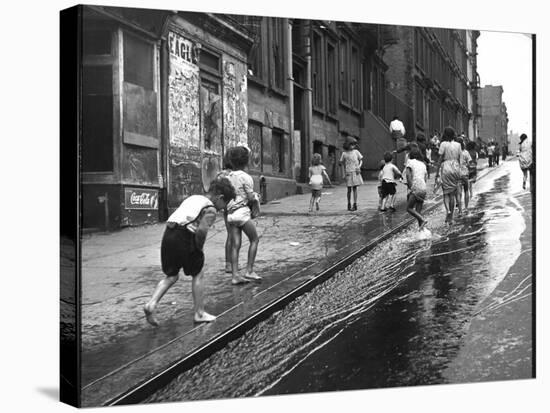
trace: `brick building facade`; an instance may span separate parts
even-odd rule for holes
[[[162,221],[189,195],[204,192],[222,166],[222,159],[227,148],[246,142],[251,150],[250,171],[257,189],[267,201],[294,194],[306,185],[312,153],[320,153],[331,179],[336,183],[342,179],[338,162],[346,137],[355,138],[364,157],[362,172],[365,178],[373,176],[384,152],[395,148],[387,127],[395,113],[404,120],[409,137],[420,131],[429,132],[449,124],[467,132],[475,103],[468,94],[476,76],[475,65],[467,67],[468,57],[475,58],[475,34],[458,31],[343,22],[92,6],[78,6],[82,17],[82,93],[80,99],[82,121],[81,162],[83,226],[87,228],[115,228]],[[468,38],[473,40],[470,49],[465,44]]]
[[[473,31],[433,28],[398,26],[397,30],[399,41],[385,50],[384,59],[389,68],[386,74],[389,95],[403,103],[409,110],[410,115],[403,118],[407,132],[407,137],[411,138],[419,132],[430,137],[435,131],[441,132],[446,125],[453,126],[457,132],[476,135],[476,92],[478,81],[476,58],[477,52],[477,39],[479,32]]]
[[[497,142],[501,147],[507,144],[508,140],[508,118],[506,105],[502,100],[503,90],[503,86],[497,86],[487,85],[479,90],[479,98],[481,106],[481,114],[479,130],[479,137],[485,142],[493,141]]]

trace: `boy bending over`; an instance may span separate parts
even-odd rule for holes
[[[212,182],[206,195],[193,195],[186,198],[178,208],[168,219],[161,244],[161,259],[162,269],[166,277],[159,282],[149,302],[144,305],[144,312],[147,320],[152,326],[157,326],[158,322],[155,317],[155,309],[161,299],[168,290],[178,279],[178,273],[182,267],[185,274],[192,277],[192,293],[194,305],[194,322],[212,322],[216,317],[204,311],[203,294],[203,271],[204,257],[203,248],[208,230],[215,220],[217,211],[225,208],[229,202],[235,198],[235,190],[227,178],[221,178]]]

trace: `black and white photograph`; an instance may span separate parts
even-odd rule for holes
[[[33,171],[26,189],[34,194],[19,223],[18,233],[38,215],[38,231],[48,188],[58,194],[58,204],[49,205],[50,246],[34,260],[32,251],[43,242],[18,234],[23,250],[10,272],[30,287],[35,277],[47,277],[48,297],[19,297],[36,322],[26,324],[37,352],[44,340],[38,318],[48,316],[52,354],[40,353],[52,367],[50,384],[35,384],[34,392],[53,410],[71,408],[188,409],[332,411],[336,408],[430,411],[434,408],[457,411],[538,409],[541,400],[542,277],[541,230],[544,180],[541,72],[541,23],[513,25],[514,13],[497,22],[501,6],[481,7],[465,1],[462,19],[446,18],[458,4],[420,2],[413,13],[394,13],[389,3],[349,4],[316,5],[247,7],[243,4],[136,1],[99,4],[53,3],[47,10],[57,42],[47,46],[57,61],[47,74],[57,80],[49,100],[50,125],[36,138],[49,140],[53,173],[42,176],[33,158],[14,162]],[[26,53],[45,46],[37,32]],[[36,67],[29,81],[39,82],[39,59],[32,59]],[[26,127],[40,127],[27,110]],[[487,18],[465,19],[482,11]],[[432,7],[438,18],[423,16]],[[48,303],[43,315],[38,304]]]

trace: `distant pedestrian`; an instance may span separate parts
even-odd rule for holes
[[[340,164],[342,165],[347,187],[347,207],[348,211],[353,211],[357,210],[357,187],[363,184],[361,173],[361,168],[363,156],[356,148],[355,144],[352,140],[348,139],[343,145],[344,152],[342,154],[340,158]],[[351,203],[351,194],[353,191],[353,207]]]
[[[464,196],[464,213],[468,209],[470,197],[469,166],[472,160],[470,154],[466,149],[463,137],[459,137],[455,140],[460,144],[462,150],[460,158],[460,165],[462,192]]]
[[[236,196],[227,206],[228,213],[227,220],[228,220],[232,246],[231,258],[232,276],[232,285],[246,283],[250,281],[260,281],[261,277],[254,272],[254,266],[259,240],[255,224],[252,220],[253,216],[253,211],[259,210],[259,195],[253,191],[253,180],[251,176],[243,170],[247,167],[249,162],[250,150],[243,146],[237,146],[230,151],[229,160],[233,169],[229,174],[228,178],[235,190]],[[238,261],[242,240],[242,235],[243,231],[249,240],[249,247],[248,251],[246,272],[243,278],[239,273]]]
[[[235,198],[235,192],[228,179],[222,178],[212,182],[206,195],[192,195],[185,199],[172,215],[168,219],[161,244],[161,263],[165,278],[159,282],[151,298],[143,308],[146,319],[151,325],[157,326],[158,322],[155,316],[155,310],[159,302],[164,295],[177,280],[180,269],[182,268],[185,274],[192,277],[192,291],[195,322],[212,322],[216,317],[204,311],[203,292],[203,275],[204,255],[203,248],[208,231],[216,219],[216,212],[226,207],[227,203]]]
[[[407,140],[405,136],[406,134],[406,130],[403,123],[398,116],[394,116],[392,120],[389,125],[389,131],[394,142],[394,150],[397,151],[395,155],[394,162],[399,168],[403,168],[405,162],[404,160],[405,156],[401,153],[401,149],[407,145]]]
[[[320,209],[319,204],[321,199],[321,195],[323,186],[324,178],[328,181],[329,185],[332,185],[329,177],[326,171],[326,168],[321,164],[322,156],[318,153],[314,153],[312,159],[312,166],[309,167],[309,183],[311,190],[311,196],[309,210],[312,213],[314,204],[317,211]]]
[[[404,125],[398,116],[394,116],[392,120],[389,125],[389,130],[392,137],[396,141],[401,138],[404,138],[405,136],[406,131]]]
[[[385,164],[381,172],[382,174],[381,179],[382,183],[381,186],[381,190],[383,199],[380,211],[386,211],[386,205],[389,204],[388,209],[395,212],[395,206],[394,206],[397,182],[397,179],[401,179],[402,175],[397,166],[392,163],[393,156],[391,152],[386,152],[384,155],[384,160]]]
[[[409,161],[405,169],[406,180],[408,189],[407,200],[407,212],[417,219],[420,231],[427,225],[427,220],[420,214],[426,197],[427,189],[426,185],[427,173],[427,169],[422,155],[419,149],[413,148],[409,154]]]
[[[493,167],[495,163],[494,162],[494,151],[495,147],[493,142],[491,141],[487,147],[487,156],[489,164],[489,167]]]
[[[478,154],[476,150],[476,145],[474,141],[469,141],[466,145],[466,149],[470,156],[470,161],[468,165],[469,194],[471,199],[473,196],[473,184],[477,179],[477,168]]]
[[[461,175],[459,163],[462,151],[460,144],[455,141],[456,134],[453,128],[449,126],[444,129],[439,151],[439,159],[436,168],[436,188],[440,183],[443,193],[443,198],[446,211],[446,217],[445,222],[451,224],[453,220],[453,214],[456,202],[460,214],[462,209],[460,197],[460,187]]]
[[[523,174],[523,189],[526,189],[526,185],[527,179],[529,174],[532,174],[533,161],[531,143],[525,133],[520,136],[519,148],[518,150],[519,164]]]
[[[499,165],[500,155],[500,148],[498,143],[497,141],[494,145],[494,156],[493,154],[494,159],[494,163],[495,165]]]

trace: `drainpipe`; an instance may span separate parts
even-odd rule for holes
[[[292,178],[296,180],[296,173],[294,159],[295,150],[294,145],[294,87],[292,49],[292,30],[293,24],[291,19],[283,19],[286,29],[286,42],[287,60],[286,58],[287,66],[287,85],[289,101],[288,107],[289,129],[289,158],[291,169]]]
[[[313,128],[312,121],[312,95],[311,72],[311,29],[312,21],[309,19],[307,27],[307,33],[305,33],[306,67],[305,101],[306,105],[304,113],[305,122],[305,137],[306,147],[301,149],[306,151],[305,155],[306,165],[302,165],[302,177],[306,182],[307,178],[307,172],[311,159],[311,132]]]

